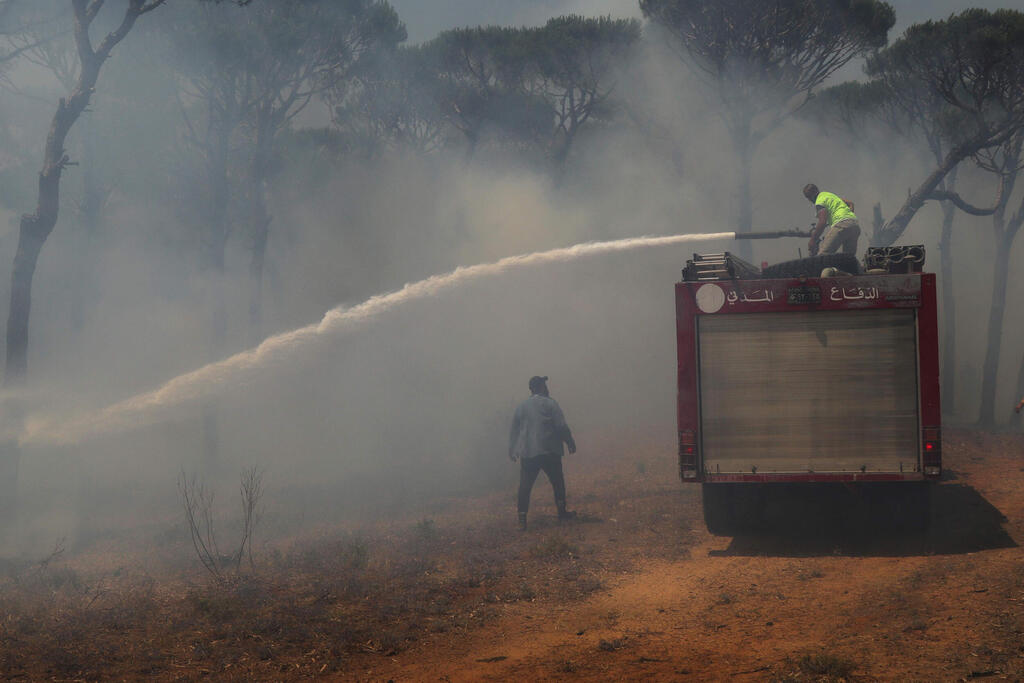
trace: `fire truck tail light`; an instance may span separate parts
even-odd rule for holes
[[[690,429],[685,429],[678,432],[679,448],[679,464],[681,477],[685,480],[695,480],[698,478],[697,471],[697,461],[696,430]]]
[[[679,453],[683,462],[695,464],[696,448],[696,431],[687,429],[689,430],[680,430],[678,434],[679,440]]]
[[[941,432],[939,426],[922,427],[922,465],[925,476],[932,477],[937,477],[941,475]]]

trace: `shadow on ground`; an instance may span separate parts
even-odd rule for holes
[[[737,535],[725,550],[711,552],[711,556],[773,556],[794,557],[817,556],[891,556],[950,555],[1002,548],[1011,548],[1019,546],[1003,527],[1007,517],[973,487],[958,483],[946,483],[934,487],[931,497],[931,522],[926,532],[902,532],[884,520],[867,520],[851,515],[849,501],[841,498],[828,500],[812,499],[800,501],[802,505],[776,506],[758,531]]]

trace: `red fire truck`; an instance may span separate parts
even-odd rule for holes
[[[768,519],[772,500],[784,500],[815,486],[828,498],[842,499],[888,527],[917,531],[927,527],[931,483],[941,475],[939,379],[935,275],[922,272],[925,251],[921,246],[869,249],[863,269],[853,256],[830,255],[757,269],[728,253],[693,255],[676,287],[679,470],[683,482],[701,482],[705,520],[711,533],[731,535],[756,529]]]

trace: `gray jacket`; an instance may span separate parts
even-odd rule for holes
[[[558,403],[552,398],[535,393],[516,408],[511,426],[509,444],[509,456],[513,459],[534,457],[543,454],[552,454],[563,455],[563,443],[573,444],[573,437]]]

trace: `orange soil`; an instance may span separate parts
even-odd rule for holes
[[[256,579],[232,589],[211,584],[192,561],[186,568],[165,558],[189,552],[181,539],[143,571],[109,574],[75,592],[49,578],[44,591],[18,593],[38,571],[27,570],[0,588],[0,677],[15,680],[197,680],[291,680],[295,679],[429,681],[512,680],[1024,680],[1024,560],[1019,544],[1024,537],[1024,437],[948,431],[942,456],[949,474],[933,493],[933,526],[925,536],[712,537],[702,525],[699,486],[681,484],[664,447],[591,445],[565,460],[570,497],[581,519],[561,527],[554,521],[548,483],[541,477],[535,489],[530,531],[516,532],[510,491],[454,500],[402,520],[387,520],[360,530],[363,546],[341,531],[319,537],[317,553],[265,551]],[[65,561],[78,572],[124,562],[99,546]]]
[[[499,618],[478,630],[456,638],[428,639],[389,659],[362,659],[350,679],[437,680],[748,680],[816,678],[794,666],[802,655],[828,653],[853,664],[852,679],[937,681],[977,678],[1024,680],[1024,557],[1018,544],[1024,536],[1024,438],[956,432],[946,435],[943,459],[954,475],[933,497],[933,524],[926,538],[808,540],[769,538],[737,539],[711,537],[700,524],[699,487],[664,484],[662,471],[645,475],[646,488],[633,475],[617,505],[612,497],[580,506],[603,522],[578,525],[566,534],[577,544],[606,543],[616,507],[631,507],[631,500],[641,501],[648,516],[668,508],[685,510],[678,534],[693,539],[688,556],[677,560],[643,556],[678,539],[654,539],[633,533],[616,536],[617,543],[642,546],[628,571],[609,571],[600,577],[606,588],[582,601],[520,602],[503,607]],[[570,472],[570,484],[576,491],[601,490],[608,477],[630,479],[622,467],[604,463],[595,472]],[[651,480],[660,488],[679,489],[679,496],[650,497]]]

